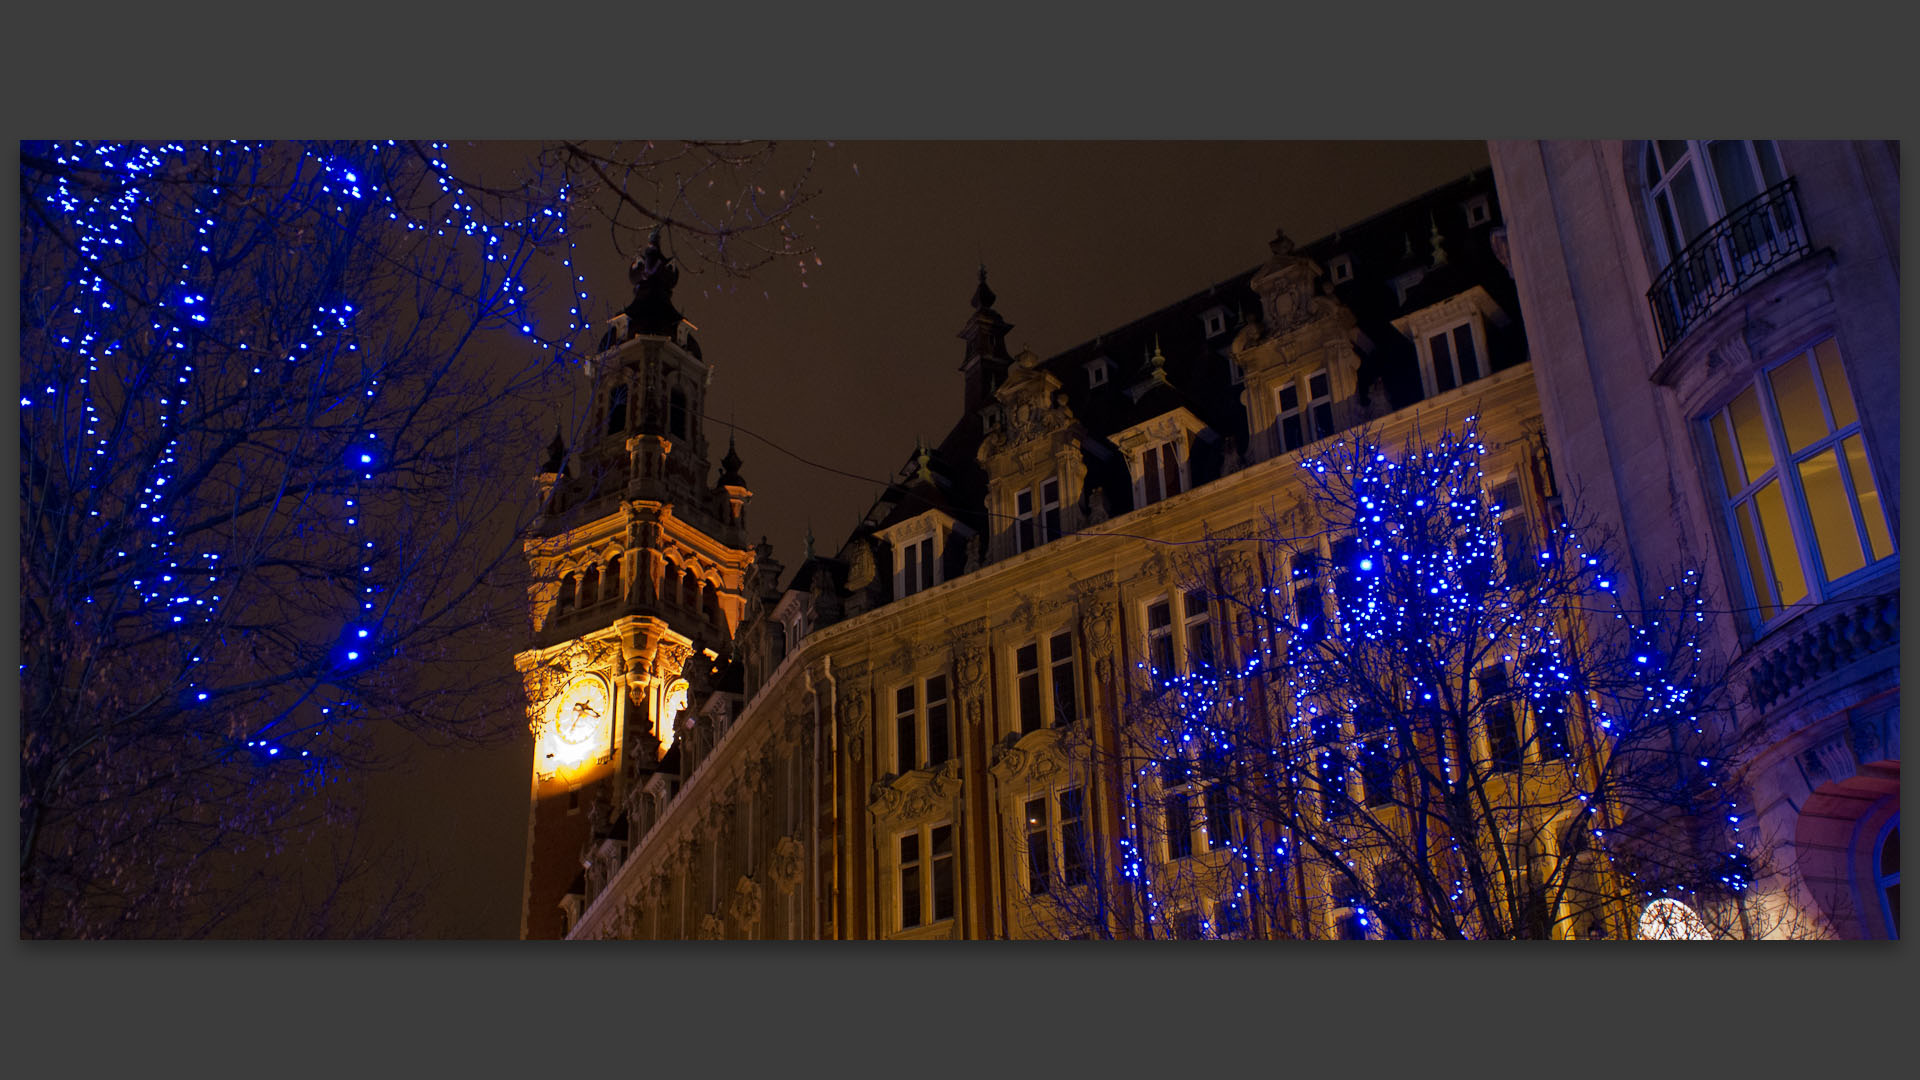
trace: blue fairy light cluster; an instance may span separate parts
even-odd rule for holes
[[[261,676],[245,663],[248,635],[279,635],[267,609],[229,612],[234,590],[271,568],[313,579],[320,564],[354,566],[353,581],[302,585],[303,617],[316,617],[314,599],[336,585],[351,595],[332,617],[340,638],[327,656],[299,672],[309,689],[229,737],[232,750],[267,764],[319,761],[331,728],[358,713],[353,677],[392,653],[381,548],[368,504],[396,499],[384,478],[400,453],[383,431],[405,412],[384,402],[396,353],[418,346],[396,335],[391,313],[403,306],[421,315],[455,306],[566,357],[587,328],[585,278],[575,272],[567,187],[479,197],[456,177],[445,145],[386,140],[297,144],[243,141],[136,143],[79,141],[24,144],[23,197],[27,212],[64,242],[36,249],[36,277],[59,285],[31,295],[23,314],[37,346],[23,351],[22,442],[41,509],[91,531],[63,539],[72,549],[38,553],[71,593],[48,602],[94,608],[106,637],[178,657],[177,673],[164,693],[178,708],[233,713],[262,701]],[[535,256],[561,247],[571,302],[565,324],[544,328],[529,305]],[[263,461],[222,456],[249,439],[288,471],[289,484],[261,499],[246,473]],[[282,517],[307,550],[263,553],[249,522]],[[60,654],[29,650],[22,678],[47,684]],[[307,401],[304,427],[264,402]],[[355,295],[357,282],[414,292]],[[106,565],[75,568],[82,553],[96,549]],[[325,448],[351,436],[338,460]],[[368,272],[381,259],[398,274]]]
[[[1300,462],[1321,531],[1268,544],[1257,560],[1266,569],[1207,589],[1222,625],[1252,627],[1217,661],[1172,671],[1137,663],[1146,690],[1136,703],[1120,877],[1138,894],[1148,925],[1164,925],[1167,905],[1187,905],[1198,881],[1222,913],[1273,902],[1270,883],[1289,862],[1288,837],[1321,868],[1325,910],[1343,911],[1364,934],[1404,933],[1400,916],[1382,918],[1381,855],[1405,864],[1404,826],[1417,809],[1485,795],[1476,829],[1512,836],[1528,814],[1548,805],[1586,834],[1559,838],[1602,856],[1621,883],[1612,893],[1737,895],[1751,888],[1753,869],[1730,779],[1734,763],[1718,742],[1700,680],[1706,613],[1698,573],[1688,572],[1644,608],[1629,608],[1613,561],[1563,524],[1543,529],[1526,505],[1507,506],[1515,486],[1488,487],[1485,446],[1471,416],[1458,429],[1395,455],[1374,444],[1340,441]],[[1419,861],[1428,901],[1451,907],[1447,923],[1468,937],[1488,931],[1469,862],[1506,859],[1444,822],[1427,822],[1446,838]],[[1168,793],[1198,805],[1213,786],[1225,786],[1246,827],[1271,821],[1279,830],[1199,844],[1164,836]],[[1725,852],[1700,851],[1698,838],[1649,840],[1645,814],[1664,814],[1669,826],[1716,801],[1723,808]],[[1415,783],[1434,785],[1427,805],[1407,790]],[[1213,856],[1197,871],[1187,849]]]

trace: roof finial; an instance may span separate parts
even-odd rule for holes
[[[1430,213],[1430,244],[1432,251],[1432,265],[1436,268],[1447,264],[1447,256],[1442,245],[1442,235],[1437,225],[1437,221],[1432,213]]]
[[[980,262],[978,274],[978,285],[972,300],[972,305],[976,311],[990,309],[997,298],[987,283],[987,269],[984,262]]]
[[[810,517],[807,521],[804,539],[804,553],[803,562],[813,559],[815,555],[815,538],[811,526]]]

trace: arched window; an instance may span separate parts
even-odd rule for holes
[[[1899,939],[1899,889],[1900,875],[1899,852],[1899,819],[1897,813],[1883,829],[1881,840],[1875,853],[1873,869],[1876,889],[1883,906],[1883,913],[1892,938]]]
[[[557,606],[559,611],[563,613],[572,609],[575,603],[576,583],[573,575],[567,575],[561,580]]]
[[[621,555],[615,555],[609,560],[606,576],[605,591],[609,599],[620,600],[624,599],[624,592],[621,568]]]
[[[1786,179],[1773,141],[1713,140],[1657,140],[1646,143],[1643,168],[1661,263],[1670,262],[1714,224]]]
[[[587,568],[582,578],[578,601],[579,605],[584,608],[595,604],[598,598],[599,572],[597,566]]]
[[[628,387],[623,384],[614,386],[609,395],[607,413],[607,435],[613,435],[625,430],[628,422]]]
[[[676,388],[671,391],[669,398],[669,431],[675,438],[688,438],[688,404],[686,394],[680,389]]]

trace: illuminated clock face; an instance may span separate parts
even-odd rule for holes
[[[594,675],[580,675],[570,681],[556,701],[553,728],[564,755],[578,761],[593,748],[611,717],[609,695],[603,680]]]

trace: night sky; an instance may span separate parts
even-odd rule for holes
[[[728,279],[696,263],[685,266],[675,297],[715,370],[708,405],[712,460],[725,453],[726,420],[739,424],[743,475],[756,494],[747,514],[750,534],[768,536],[789,573],[798,565],[809,521],[821,554],[831,554],[922,438],[936,443],[959,416],[961,340],[979,265],[985,262],[999,311],[1014,327],[1008,346],[1050,356],[1262,263],[1276,226],[1302,245],[1488,164],[1481,142],[846,142],[820,146],[812,186],[821,191],[796,222],[820,260],[801,275],[789,263],[768,267],[749,279]],[[437,882],[426,918],[432,936],[515,937],[518,932],[531,748],[524,739],[500,750],[420,751],[401,795],[386,794],[378,807],[403,819],[404,842],[424,849]],[[624,263],[603,228],[583,232],[576,264],[588,278],[594,320],[604,320],[629,300]],[[797,454],[872,480],[858,481],[808,467],[746,433],[759,433]],[[803,148],[787,146],[783,158],[803,161]]]

